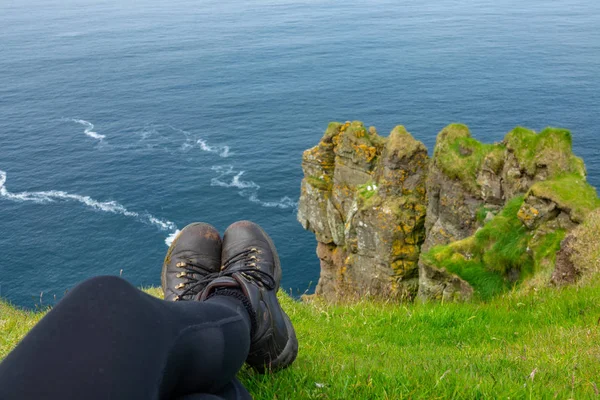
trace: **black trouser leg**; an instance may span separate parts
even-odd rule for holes
[[[216,296],[204,302],[166,302],[143,293],[122,279],[115,277],[97,277],[78,285],[38,323],[0,365],[0,399],[172,399],[203,393],[213,393],[223,398],[240,391],[241,385],[231,383],[247,356],[250,344],[250,321],[243,304],[233,297]],[[240,398],[250,395],[238,392]]]

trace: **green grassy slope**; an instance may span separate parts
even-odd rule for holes
[[[598,398],[600,383],[600,281],[584,287],[570,287],[562,289],[543,289],[526,294],[506,293],[487,303],[447,304],[408,304],[404,305],[366,302],[350,305],[305,304],[296,302],[282,294],[281,299],[296,328],[300,345],[299,357],[290,369],[271,375],[258,375],[247,369],[242,370],[239,377],[257,399],[320,399],[381,398],[385,399],[422,398],[430,399],[517,398]],[[43,314],[18,310],[0,301],[0,358],[4,357]],[[151,294],[160,295],[160,290],[150,289]]]

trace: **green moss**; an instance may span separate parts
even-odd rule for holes
[[[423,256],[425,261],[437,267],[445,268],[447,271],[457,275],[467,282],[473,287],[476,297],[482,300],[488,300],[494,296],[500,294],[508,288],[508,283],[500,273],[487,270],[479,257],[473,257],[467,246],[465,253],[457,251],[457,247],[464,247],[464,243],[456,242],[446,246],[438,246],[433,248]]]
[[[404,126],[398,124],[392,131],[389,136],[387,144],[388,151],[395,151],[399,154],[406,155],[410,156],[420,149],[424,149],[424,145],[420,142],[414,139],[414,137],[406,130]]]
[[[476,213],[476,219],[482,226],[484,222],[484,221],[487,216],[488,212],[492,211],[493,210],[489,208],[484,205],[483,205],[479,207]]]
[[[534,161],[537,145],[537,136],[535,131],[519,126],[517,126],[505,136],[505,141],[509,149],[513,150],[515,156],[521,165],[525,166],[531,175],[535,172],[535,166]]]
[[[529,233],[518,218],[517,214],[523,202],[523,197],[519,196],[509,201],[502,211],[483,227],[472,237],[443,246],[433,247],[425,256],[427,261],[438,267],[442,267],[464,279],[473,287],[477,296],[483,299],[488,299],[506,290],[532,272],[534,268],[534,261],[527,249],[530,237]],[[518,278],[515,282],[514,275]]]
[[[384,148],[386,143],[387,143],[387,139],[378,135],[376,132],[369,132],[368,135],[369,140],[370,140],[372,145],[378,149],[378,153],[380,153],[383,149]]]
[[[526,228],[516,216],[523,202],[523,197],[519,196],[509,201],[500,213],[475,234],[475,240],[476,246],[482,255],[483,262],[488,270],[496,271],[506,276],[510,270],[516,269],[521,271],[530,270],[532,266],[533,261],[527,251],[529,234]]]
[[[506,147],[503,145],[494,145],[491,150],[487,155],[485,161],[487,167],[491,169],[494,173],[499,174],[502,170],[504,165],[506,153]]]
[[[588,213],[596,208],[600,207],[600,200],[597,195],[595,188],[590,185],[580,176],[576,174],[567,174],[550,180],[539,182],[531,187],[528,194],[551,200],[558,204],[559,208],[570,211],[571,218],[578,222],[583,222]]]
[[[370,132],[364,125],[361,121],[354,121],[349,124],[347,123],[345,124],[346,128],[344,129],[347,133],[352,135],[359,139],[358,142],[363,143],[367,145],[377,147],[377,145],[381,145],[385,140],[385,139],[381,137],[375,132]]]
[[[538,134],[531,130],[521,127],[517,127],[506,135],[505,142],[508,148],[512,150],[519,163],[526,171],[530,175],[534,175],[538,165],[545,165],[549,170],[551,175],[568,172],[577,174],[581,176],[585,176],[585,168],[582,160],[572,154],[572,137],[570,131],[559,128],[547,127]]]
[[[535,272],[537,272],[544,266],[555,266],[556,254],[560,249],[561,242],[564,238],[566,234],[565,230],[559,229],[548,233],[534,240],[530,241],[530,247],[533,254]]]
[[[459,124],[451,124],[442,130],[438,136],[434,153],[434,162],[442,171],[446,175],[450,178],[460,180],[465,187],[473,194],[477,194],[481,191],[476,179],[483,162],[487,156],[491,156],[490,163],[495,169],[499,169],[503,165],[504,155],[504,150],[502,145],[496,144],[484,144],[472,138],[468,129],[465,125]]]
[[[332,187],[332,183],[330,179],[323,178],[314,176],[306,176],[306,181],[312,186],[320,190],[329,191],[330,191]]]
[[[360,197],[363,202],[370,199],[371,198],[377,193],[377,185],[372,181],[370,181],[366,183],[358,186],[357,189],[357,193]]]
[[[340,129],[343,124],[339,122],[330,122],[325,132],[323,139],[325,142],[329,141],[340,132]]]

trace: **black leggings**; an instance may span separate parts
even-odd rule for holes
[[[85,281],[68,293],[27,335],[0,365],[0,399],[104,399],[251,399],[250,395],[235,377],[247,356],[250,344],[250,319],[242,303],[234,297],[216,295],[204,302],[167,302],[147,295],[118,277],[102,276]]]

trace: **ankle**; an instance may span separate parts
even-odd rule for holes
[[[221,289],[217,289],[209,295],[204,301],[207,301],[216,297],[227,297],[235,299],[242,304],[249,318],[250,324],[250,337],[253,338],[257,328],[257,319],[256,312],[252,306],[250,301],[243,293],[240,289],[234,288],[223,288]]]

